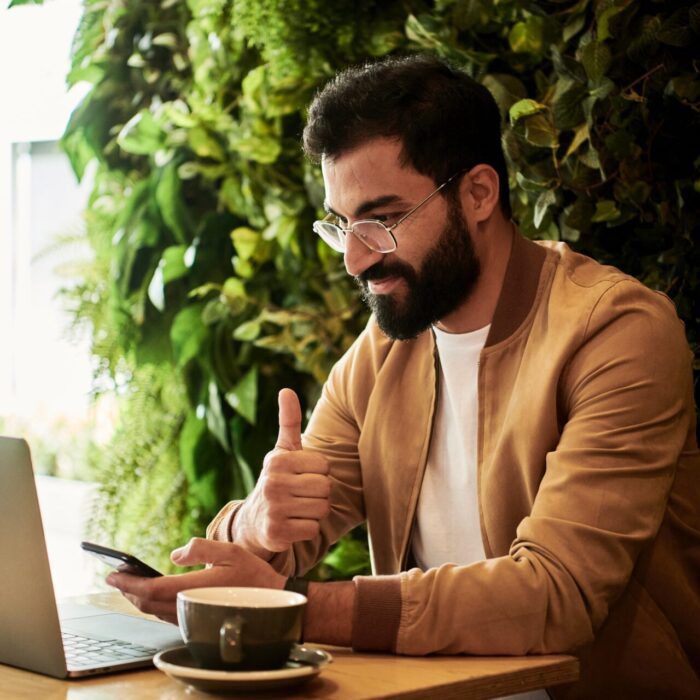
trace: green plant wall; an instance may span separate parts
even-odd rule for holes
[[[154,390],[148,411],[176,411],[173,423],[138,419],[118,433],[119,470],[109,449],[97,457],[105,478],[102,529],[119,544],[144,545],[163,521],[156,515],[166,502],[181,522],[159,539],[165,548],[197,533],[222,503],[248,493],[277,431],[276,393],[284,385],[295,388],[310,409],[331,366],[364,325],[366,314],[338,256],[314,238],[310,224],[321,212],[323,192],[319,170],[304,161],[299,148],[305,110],[316,89],[343,66],[392,53],[430,51],[453,61],[490,88],[502,110],[505,146],[512,173],[514,218],[528,237],[560,240],[630,273],[674,298],[697,356],[700,311],[697,232],[700,207],[700,3],[617,0],[449,0],[392,2],[296,0],[164,0],[160,2],[85,0],[83,19],[75,39],[70,83],[86,80],[93,86],[68,125],[63,143],[79,178],[95,162],[95,186],[87,215],[88,235],[95,252],[94,271],[66,293],[79,321],[90,324],[103,378],[127,398],[147,389],[159,367],[180,390],[181,402]],[[158,479],[134,509],[124,473],[159,469],[143,446],[157,441],[179,490],[177,505]],[[324,575],[348,575],[367,566],[362,536],[347,541],[331,557]],[[124,518],[151,525],[125,529]]]

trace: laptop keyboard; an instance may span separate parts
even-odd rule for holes
[[[133,660],[155,655],[158,649],[147,647],[116,639],[95,639],[81,636],[74,634],[63,632],[63,642],[67,664],[69,668],[84,667]]]

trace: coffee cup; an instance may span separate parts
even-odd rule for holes
[[[182,637],[193,658],[204,668],[234,670],[263,670],[279,668],[285,665],[294,643],[300,640],[306,596],[285,590],[247,587],[213,587],[182,590],[177,595],[177,616]]]

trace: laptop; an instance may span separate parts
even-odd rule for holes
[[[158,651],[183,644],[179,629],[175,625],[71,602],[56,604],[29,447],[23,439],[0,437],[0,663],[10,665],[59,678],[72,678],[151,666],[153,657]]]

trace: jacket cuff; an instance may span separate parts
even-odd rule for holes
[[[242,505],[244,501],[232,501],[222,508],[207,528],[206,533],[207,539],[226,542],[233,542],[232,531],[232,526],[234,517]]]
[[[395,653],[401,614],[401,588],[399,575],[386,576],[358,577],[353,578],[355,586],[355,601],[353,613],[352,646],[355,651],[387,651]]]

